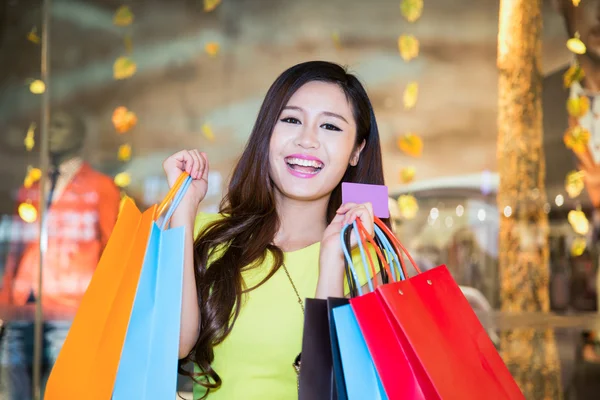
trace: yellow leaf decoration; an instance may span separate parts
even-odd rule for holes
[[[566,147],[570,149],[576,153],[581,153],[585,151],[589,141],[590,137],[590,132],[578,125],[567,130],[563,138]]]
[[[582,237],[577,237],[573,242],[570,249],[571,256],[576,257],[581,256],[584,252],[587,246],[586,240]]]
[[[204,11],[206,12],[210,12],[214,10],[221,2],[221,0],[204,0]]]
[[[29,167],[28,170],[27,176],[25,177],[23,186],[26,188],[29,188],[40,179],[42,174],[40,169],[36,168],[33,168]]]
[[[27,34],[27,39],[31,42],[35,44],[39,44],[40,42],[40,38],[38,34],[37,33],[37,28],[34,26],[31,31]]]
[[[29,88],[31,93],[36,94],[43,94],[45,91],[46,87],[44,82],[40,80],[33,80],[35,81],[31,82]]]
[[[580,55],[582,55],[586,53],[586,48],[585,44],[581,41],[580,37],[579,32],[576,32],[574,37],[568,40],[566,45],[569,50],[575,54]]]
[[[214,42],[210,42],[205,45],[205,51],[209,56],[214,57],[218,54],[219,50],[220,47],[218,43]]]
[[[410,23],[417,21],[421,17],[423,9],[423,0],[402,0],[400,5],[401,13],[406,19]]]
[[[28,223],[32,223],[36,221],[37,219],[37,212],[36,208],[32,205],[30,201],[29,200],[23,203],[21,203],[18,207],[18,213],[19,215],[22,220]]]
[[[572,117],[576,118],[580,118],[588,113],[590,106],[590,99],[586,96],[578,96],[580,97],[575,97],[567,99],[567,108],[568,114]]]
[[[403,98],[404,108],[408,110],[414,108],[417,102],[418,96],[418,82],[412,82],[407,85],[404,91]]]
[[[575,64],[570,66],[568,70],[565,73],[563,77],[563,83],[565,88],[570,88],[574,82],[578,82],[582,81],[585,75],[584,71],[579,64]]]
[[[419,42],[417,38],[412,35],[401,35],[398,40],[399,52],[404,61],[409,61],[417,57],[419,53]]]
[[[413,181],[415,177],[416,173],[416,171],[415,167],[409,166],[411,167],[406,167],[401,169],[400,174],[400,179],[403,184],[407,184]]]
[[[202,132],[205,138],[214,143],[215,137],[214,133],[210,125],[205,123],[202,127]]]
[[[582,235],[586,235],[589,231],[589,222],[586,217],[584,212],[580,210],[571,210],[568,214],[568,221],[576,233]]]
[[[136,63],[128,57],[123,56],[118,58],[115,62],[113,66],[113,75],[114,79],[119,80],[126,79],[134,75],[137,69]]]
[[[341,50],[342,48],[341,37],[339,31],[335,31],[333,32],[332,33],[331,38],[335,48],[338,50]]]
[[[131,182],[131,178],[129,174],[125,172],[124,172],[117,174],[114,179],[114,183],[119,187],[124,188],[130,185]]]
[[[126,144],[119,146],[118,155],[118,159],[121,161],[125,162],[130,160],[131,158],[131,154],[132,150],[131,145],[127,144]]]
[[[567,174],[565,181],[565,189],[570,198],[575,198],[579,196],[583,190],[585,186],[584,179],[584,172],[580,171],[572,171]]]
[[[398,148],[406,154],[413,157],[420,157],[422,154],[423,146],[423,142],[421,138],[414,134],[410,133],[403,136],[398,139],[397,144]]]
[[[417,201],[415,197],[411,195],[401,195],[398,199],[398,203],[399,209],[401,216],[406,219],[410,219],[414,218],[417,214],[418,210],[419,210]]]
[[[122,6],[118,8],[113,17],[113,25],[124,27],[129,25],[133,22],[134,16],[132,12],[128,6]]]
[[[29,127],[26,136],[24,140],[24,144],[27,151],[31,151],[34,148],[35,144],[35,135],[36,123],[32,122]]]
[[[136,126],[138,120],[136,115],[134,112],[130,111],[124,106],[120,106],[115,109],[112,116],[112,121],[116,131],[121,134],[125,133],[129,131]]]

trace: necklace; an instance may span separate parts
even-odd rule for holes
[[[303,314],[304,314],[304,306],[302,300],[291,276],[284,262],[282,266],[290,282],[297,297],[298,303],[299,304]],[[301,363],[301,354],[298,355],[292,365],[297,375],[297,380],[298,392],[299,390],[299,378]]]

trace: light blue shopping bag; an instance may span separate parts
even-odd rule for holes
[[[332,311],[339,347],[340,356],[348,400],[384,400],[388,399],[369,351],[351,306],[347,304],[333,309]],[[352,226],[346,225],[340,233],[342,248],[352,276],[355,280],[359,297],[362,293],[356,271],[349,251],[344,240],[344,232]],[[360,239],[358,242],[366,274],[368,275],[364,253]],[[353,225],[356,235],[359,232],[355,221]]]
[[[113,393],[113,400],[159,400],[176,398],[179,337],[181,312],[185,234],[183,228],[164,229],[193,179],[188,177],[173,201],[160,228],[156,223],[152,226],[127,332],[121,356]]]
[[[339,346],[340,355],[348,399],[349,400],[386,400],[388,399],[364,339],[357,321],[350,305],[343,305],[332,310],[335,323]]]

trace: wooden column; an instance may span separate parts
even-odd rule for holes
[[[544,182],[545,172],[543,141],[541,95],[542,83],[541,68],[542,0],[500,0],[498,47],[499,93],[497,158],[500,181],[497,200],[500,213],[499,254],[501,308],[503,312],[549,312],[549,277],[548,218],[544,208],[546,201]],[[553,330],[519,329],[501,333],[501,354],[528,400],[562,398],[559,361]]]

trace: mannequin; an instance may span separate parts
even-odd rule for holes
[[[52,365],[58,355],[78,306],[116,221],[120,200],[120,193],[111,178],[96,171],[80,157],[85,138],[85,126],[81,118],[74,114],[61,111],[52,114],[49,132],[49,147],[52,166],[49,171],[45,189],[47,194],[48,246],[43,261],[43,290],[42,303],[44,316],[43,341],[43,384],[47,379]],[[13,317],[6,321],[4,336],[0,344],[0,398],[10,400],[28,400],[32,398],[31,382],[33,350],[33,311],[37,297],[37,275],[39,263],[39,237],[36,229],[21,229],[23,233],[10,251],[2,288],[2,302],[12,310]],[[39,183],[27,188],[21,188],[15,203],[19,204],[27,199],[33,199],[33,205],[38,208]]]

